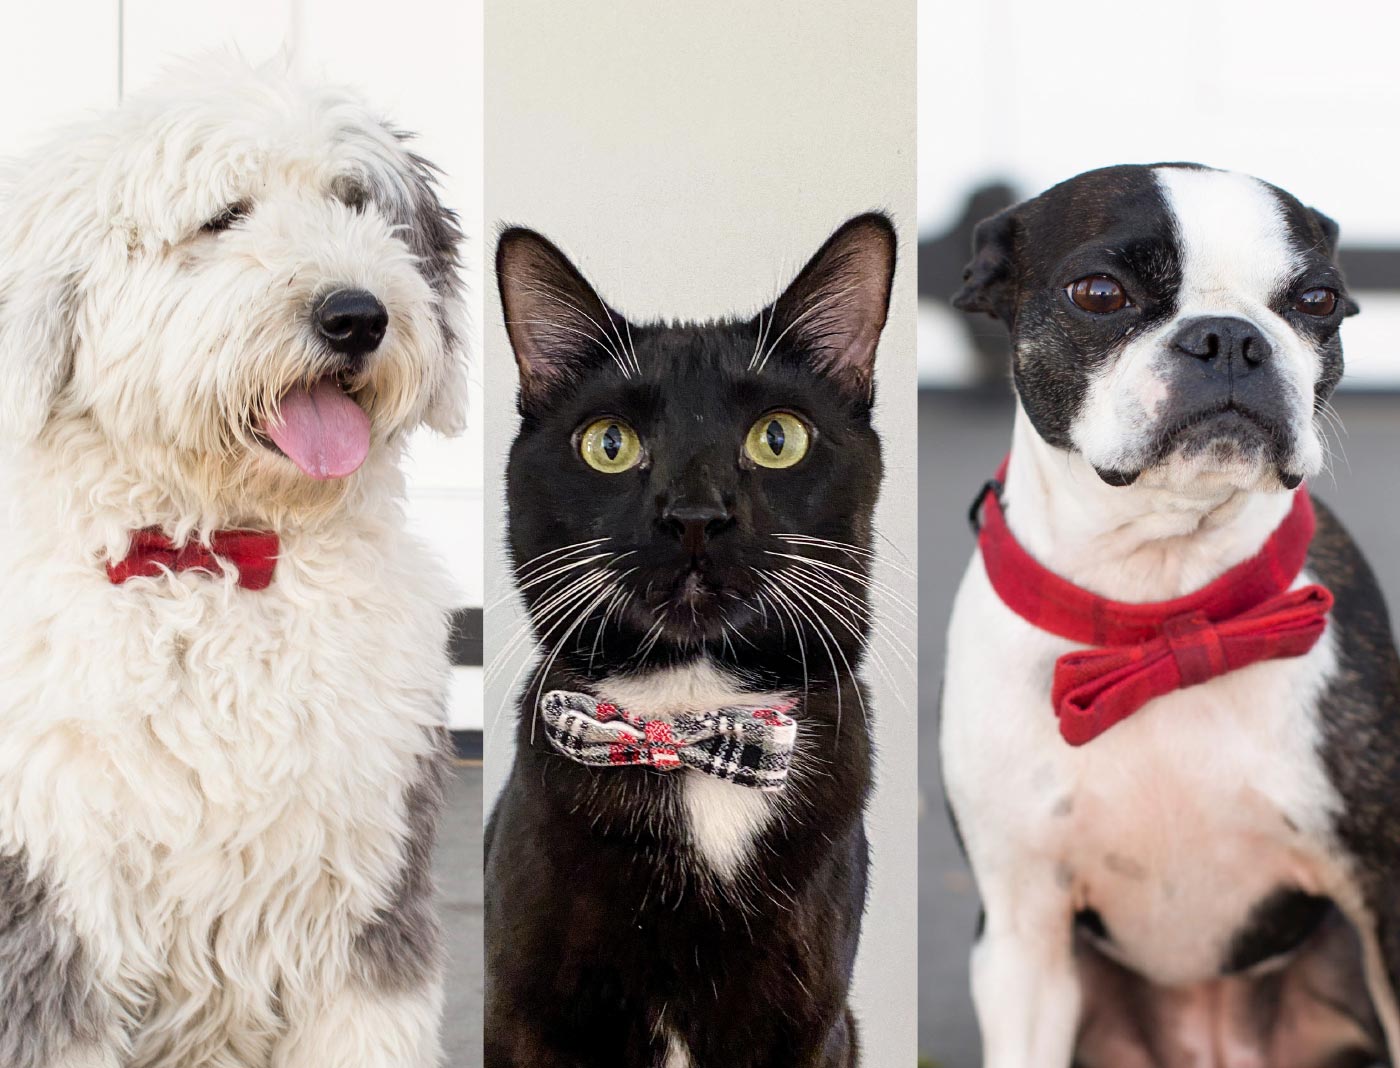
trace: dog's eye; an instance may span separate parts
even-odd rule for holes
[[[1096,274],[1079,279],[1068,286],[1066,292],[1073,303],[1082,310],[1097,314],[1106,314],[1118,311],[1130,304],[1125,288],[1115,279],[1105,274]]]
[[[364,186],[352,179],[344,179],[336,183],[333,190],[335,198],[358,214],[362,214],[365,210],[369,200],[368,192]]]
[[[1330,316],[1337,309],[1339,298],[1337,291],[1324,287],[1316,287],[1303,292],[1296,298],[1293,306],[1296,311],[1312,316],[1323,317]]]
[[[201,232],[215,233],[227,230],[235,223],[247,217],[251,209],[247,202],[241,201],[228,206],[201,226]]]

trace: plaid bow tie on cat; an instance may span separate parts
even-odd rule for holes
[[[540,712],[547,738],[557,751],[582,764],[599,767],[640,765],[663,771],[687,768],[766,793],[782,790],[791,764],[796,735],[796,721],[786,714],[793,706],[792,702],[777,706],[728,707],[704,712],[650,719],[584,693],[552,690],[541,699]]]

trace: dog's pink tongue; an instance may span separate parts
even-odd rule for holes
[[[333,377],[328,376],[317,381],[309,392],[297,386],[281,398],[277,415],[262,428],[291,461],[310,477],[321,480],[345,477],[359,468],[366,458],[370,444],[370,420],[364,410],[342,390]]]

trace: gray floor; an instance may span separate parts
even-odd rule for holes
[[[978,1062],[978,1043],[967,987],[966,960],[977,913],[976,895],[944,810],[937,752],[937,698],[942,672],[946,616],[973,543],[965,515],[975,491],[992,473],[1009,445],[1011,416],[1010,397],[980,398],[954,394],[924,393],[920,400],[920,513],[919,608],[921,822],[920,827],[920,1049],[940,1068],[973,1068]],[[1395,551],[1396,531],[1400,529],[1400,495],[1395,474],[1400,458],[1400,397],[1344,394],[1335,404],[1348,431],[1340,442],[1349,462],[1337,457],[1334,474],[1315,481],[1312,492],[1333,506],[1372,562],[1392,605],[1400,604],[1400,554]]]
[[[440,835],[436,863],[443,920],[447,934],[449,957],[444,1035],[445,1068],[479,1068],[482,1063],[482,1008],[483,986],[482,771],[480,765],[460,767],[448,786],[448,805]]]

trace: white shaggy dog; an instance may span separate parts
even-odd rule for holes
[[[456,431],[465,407],[456,221],[438,202],[428,166],[358,100],[218,58],[104,118],[69,129],[13,169],[0,204],[0,436],[4,442],[0,539],[0,1065],[11,1068],[422,1068],[437,1064],[442,974],[428,867],[440,787],[448,595],[444,576],[404,528],[400,459],[407,434],[420,424]],[[223,552],[218,538],[241,529],[276,537],[271,583]],[[129,555],[151,537],[171,543],[147,557]],[[202,542],[214,555],[182,568]]]

